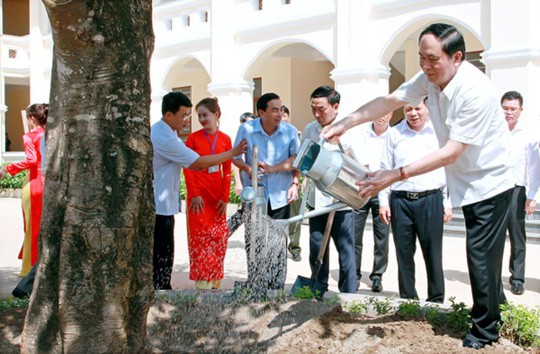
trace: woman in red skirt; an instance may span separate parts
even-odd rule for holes
[[[184,173],[187,187],[187,197],[188,209],[187,213],[188,243],[190,262],[190,279],[195,281],[197,289],[219,289],[223,277],[224,261],[229,234],[226,217],[226,211],[229,200],[231,177],[231,160],[227,162],[199,171],[185,169]],[[187,138],[186,145],[200,155],[218,154],[230,150],[232,146],[230,137],[219,131],[220,108],[216,98],[205,98],[196,105],[196,110],[202,129],[192,133]]]
[[[8,165],[4,168],[0,168],[0,180],[8,173],[13,176],[22,171],[28,170],[28,183],[23,187],[22,198],[22,203],[24,222],[24,228],[25,234],[22,248],[19,255],[19,259],[22,259],[22,267],[20,275],[22,277],[26,276],[36,261],[38,256],[38,238],[42,211],[43,179],[41,164],[40,142],[44,134],[44,127],[46,123],[48,115],[48,104],[31,104],[27,110],[27,117],[31,130],[23,136],[25,154],[26,160]]]

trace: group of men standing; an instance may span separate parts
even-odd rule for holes
[[[325,139],[324,148],[335,149],[338,140],[359,162],[370,169],[369,179],[358,181],[359,197],[369,200],[361,210],[343,209],[336,212],[330,233],[339,254],[339,276],[338,287],[341,292],[356,292],[360,284],[363,230],[368,214],[372,212],[375,243],[373,268],[370,275],[372,292],[382,292],[382,277],[388,263],[388,234],[391,225],[397,252],[399,292],[402,298],[416,298],[414,254],[418,237],[427,270],[428,282],[428,301],[444,302],[444,284],[442,240],[443,224],[452,217],[451,206],[463,208],[467,233],[467,257],[474,304],[471,311],[472,327],[463,342],[463,346],[477,349],[498,340],[499,305],[505,301],[501,278],[502,258],[507,227],[511,235],[511,291],[516,294],[524,293],[525,232],[524,225],[525,214],[534,212],[540,176],[538,139],[529,139],[518,121],[524,99],[516,92],[507,92],[499,102],[494,86],[486,76],[465,60],[465,45],[462,35],[454,27],[444,24],[433,24],[420,34],[420,72],[389,95],[370,101],[343,119],[337,120],[340,98],[339,93],[328,86],[318,87],[309,98],[314,120],[302,131],[302,139]],[[157,209],[155,244],[160,243],[161,234],[166,234],[168,252],[174,219],[160,217],[160,211],[178,212],[178,204],[162,191],[164,173],[179,175],[181,166],[204,167],[234,156],[233,162],[246,176],[251,176],[252,145],[258,145],[258,170],[264,189],[268,215],[275,219],[288,219],[290,203],[297,199],[301,175],[292,165],[301,145],[296,128],[282,121],[282,103],[278,95],[268,92],[257,101],[257,118],[240,126],[232,151],[211,160],[183,151],[173,131],[181,127],[187,113],[177,102],[163,110],[163,120],[171,129],[159,123],[153,127],[155,189]],[[309,219],[310,244],[309,261],[314,272],[328,216],[322,215]],[[307,208],[316,209],[332,203],[332,197],[312,186],[308,190]],[[283,246],[277,257],[282,267],[269,282],[269,288],[284,289],[287,248]],[[160,288],[160,278],[170,282],[170,257],[166,256],[168,272],[162,275],[159,262],[154,264],[156,288]],[[390,115],[394,110],[404,106],[405,120],[389,129]],[[327,250],[317,281],[324,284],[328,283],[329,267]],[[371,122],[363,131],[348,131],[354,125]],[[179,189],[176,177],[167,190]],[[161,252],[156,244],[154,258]],[[248,258],[248,265],[258,263]],[[174,166],[167,165],[165,160],[172,161]],[[164,203],[168,197],[173,203]]]

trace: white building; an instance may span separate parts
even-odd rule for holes
[[[156,39],[151,69],[152,93],[151,121],[160,119],[161,97],[170,90],[182,90],[189,93],[194,103],[207,96],[218,97],[223,113],[222,130],[234,137],[240,113],[253,110],[254,101],[264,92],[276,92],[291,110],[294,124],[301,130],[312,118],[309,106],[309,96],[313,89],[324,84],[334,86],[342,95],[340,114],[345,115],[369,99],[389,92],[418,71],[418,33],[433,22],[444,22],[454,25],[465,35],[468,58],[484,69],[502,93],[509,90],[519,90],[525,97],[524,118],[532,122],[540,119],[540,34],[540,22],[536,19],[540,11],[540,1],[534,0],[294,0],[154,0],[154,28]],[[3,0],[0,14],[2,21],[0,48],[0,162],[19,159],[23,156],[21,136],[23,132],[21,113],[31,102],[47,102],[49,98],[52,44],[47,15],[40,0]],[[5,151],[5,132],[11,140],[11,151]],[[192,129],[198,129],[197,119],[193,119]]]

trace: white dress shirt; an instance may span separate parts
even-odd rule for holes
[[[156,214],[166,216],[177,214],[180,210],[180,174],[182,167],[188,167],[199,158],[198,154],[187,147],[172,128],[162,120],[151,126],[151,139],[153,146],[153,171],[154,177],[153,181],[156,210]]]
[[[470,63],[464,61],[460,65],[455,75],[442,92],[438,85],[431,83],[422,71],[398,88],[393,94],[401,100],[416,106],[427,96],[427,105],[434,128],[441,146],[445,145],[449,139],[468,145],[454,163],[445,166],[448,185],[454,206],[463,206],[488,199],[513,187],[512,173],[509,164],[509,132],[499,101],[499,96],[489,78]]]
[[[540,179],[539,171],[534,169],[537,158],[534,154],[538,152],[538,140],[534,140],[530,133],[526,130],[521,121],[519,121],[515,127],[510,133],[510,159],[513,175],[513,180],[516,186],[528,187],[529,183],[533,186],[537,186],[539,184],[536,180]],[[527,195],[527,199],[535,199],[535,195],[536,191],[532,190],[528,190]]]
[[[390,128],[388,128],[385,132],[378,136],[373,129],[373,123],[371,123],[366,126],[361,126],[358,128],[353,128],[353,133],[355,137],[354,141],[351,141],[351,147],[354,153],[356,160],[361,164],[367,167],[371,171],[378,171],[381,167],[381,156],[388,132]]]
[[[418,160],[432,152],[439,150],[439,144],[432,125],[428,120],[420,131],[416,131],[410,128],[404,118],[400,123],[389,129],[382,153],[381,158],[381,169],[388,170],[393,170],[411,163]],[[451,204],[447,197],[445,173],[443,167],[433,171],[420,175],[409,178],[403,181],[396,182],[389,187],[379,192],[379,198],[380,206],[389,206],[389,199],[391,191],[423,192],[430,190],[439,189],[443,190],[443,203],[445,208],[450,208]]]

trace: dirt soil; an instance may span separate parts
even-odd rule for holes
[[[263,303],[208,301],[193,297],[157,299],[148,315],[148,351],[154,353],[218,352],[239,353],[444,353],[519,353],[523,350],[504,339],[494,345],[479,351],[461,348],[461,334],[449,333],[436,328],[424,321],[405,321],[394,315],[374,317],[353,317],[338,306],[305,300]],[[19,353],[21,335],[26,309],[11,309],[0,313],[0,353]]]

